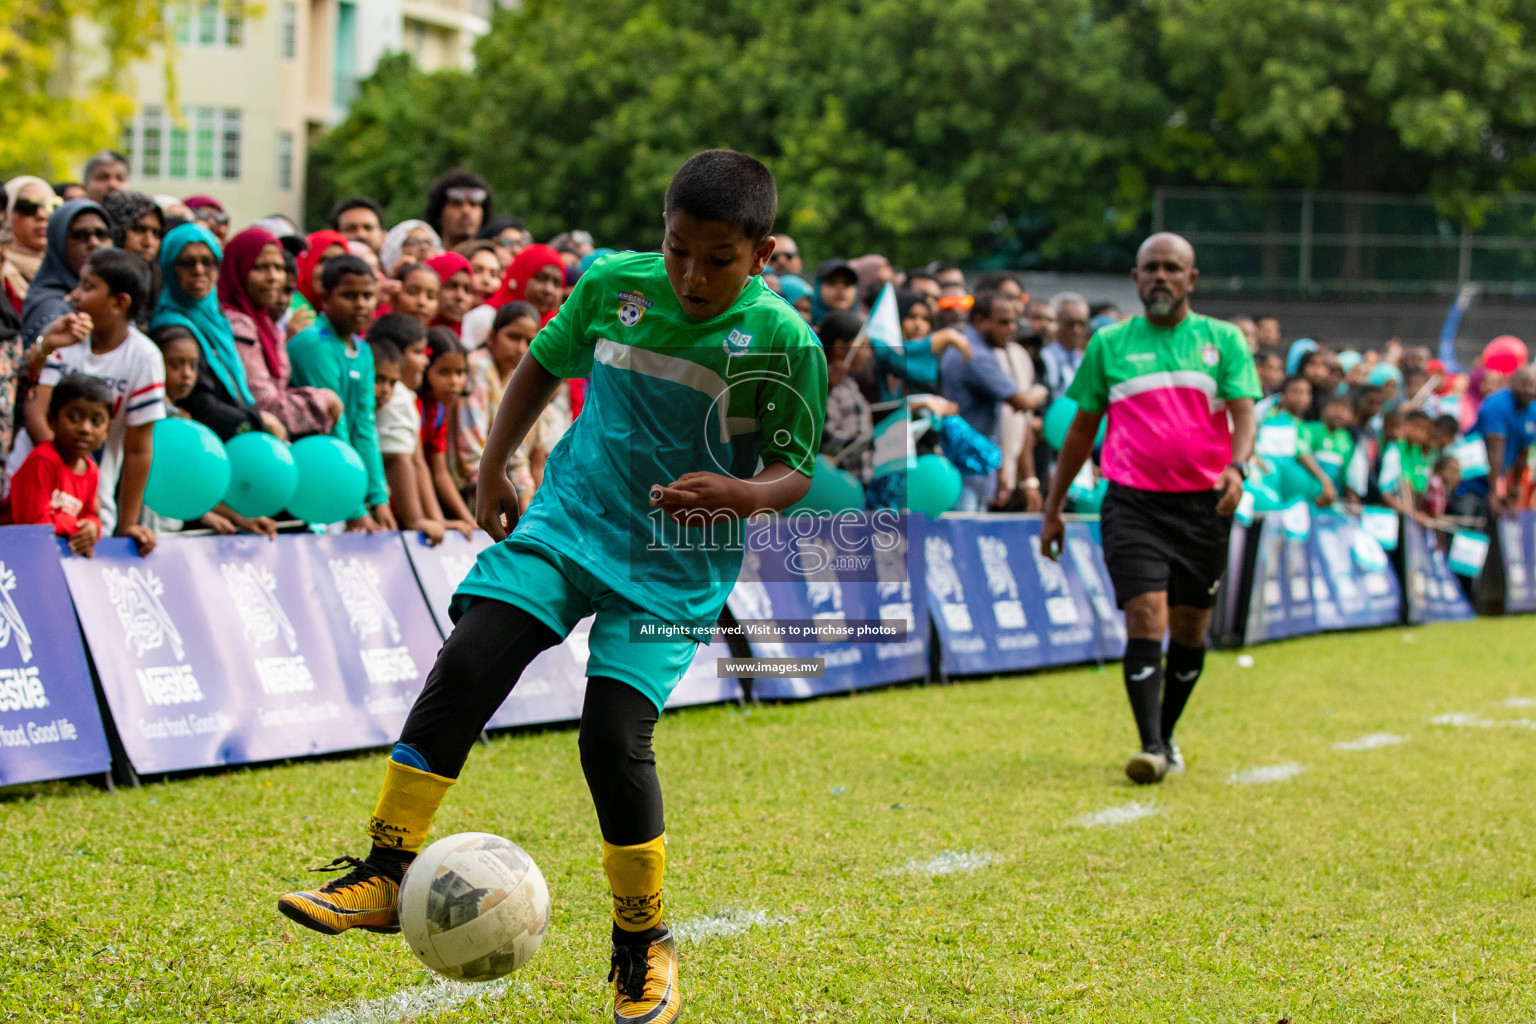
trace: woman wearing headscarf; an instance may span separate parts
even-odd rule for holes
[[[379,253],[381,268],[387,277],[393,277],[403,259],[409,258],[413,262],[421,262],[443,250],[442,241],[436,232],[426,221],[411,219],[397,224],[386,234]]]
[[[468,259],[458,252],[447,252],[432,257],[424,261],[425,265],[433,269],[441,280],[438,313],[432,325],[448,327],[457,337],[462,335],[462,320],[470,310],[473,303],[473,268]]]
[[[151,289],[147,300],[140,312],[137,325],[142,330],[147,330],[162,284],[158,256],[165,229],[165,217],[158,205],[146,194],[132,190],[119,190],[111,193],[100,202],[110,218],[113,244],[117,247],[136,254],[147,262],[151,270]]]
[[[337,231],[323,230],[307,236],[308,248],[297,257],[299,275],[296,293],[292,299],[291,312],[307,310],[312,317],[316,315],[323,305],[321,278],[324,265],[330,259],[348,253],[348,239]]]
[[[53,321],[74,311],[66,297],[78,286],[80,269],[91,252],[111,245],[110,220],[101,205],[87,198],[63,203],[49,220],[47,230],[47,250],[36,274],[32,279],[21,314],[23,348],[33,345]]]
[[[217,278],[219,306],[232,331],[249,390],[258,409],[271,414],[282,423],[291,438],[329,432],[343,408],[340,398],[329,389],[290,386],[291,371],[284,338],[268,314],[287,286],[284,250],[277,238],[261,228],[251,227],[231,238]]]
[[[550,246],[535,243],[522,249],[508,267],[497,290],[486,303],[473,309],[465,316],[462,324],[461,337],[467,349],[473,350],[482,346],[499,309],[511,301],[527,301],[538,309],[541,328],[555,316],[563,296],[565,263],[562,255]]]
[[[5,183],[6,204],[4,230],[4,250],[0,257],[0,274],[13,309],[19,311],[25,300],[30,282],[39,269],[47,247],[47,224],[50,216],[59,201],[52,187],[44,179],[23,175],[11,179]]]
[[[164,286],[151,323],[153,332],[172,325],[187,328],[197,341],[200,353],[197,381],[190,395],[179,403],[194,419],[209,427],[224,441],[246,430],[264,430],[286,440],[287,431],[274,416],[257,409],[237,348],[232,327],[221,311],[216,289],[222,255],[218,241],[204,225],[189,222],[172,230],[165,238],[160,255]]]

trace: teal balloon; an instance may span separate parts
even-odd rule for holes
[[[829,456],[818,456],[813,473],[810,489],[800,501],[784,510],[785,515],[806,512],[817,515],[833,515],[841,512],[863,510],[865,498],[863,486],[852,473],[838,468]]]
[[[1273,486],[1270,480],[1255,477],[1249,479],[1245,486],[1248,491],[1254,495],[1255,502],[1254,509],[1255,513],[1280,511],[1287,503]]]
[[[1276,460],[1279,464],[1277,472],[1279,494],[1286,504],[1296,500],[1314,501],[1321,493],[1321,483],[1295,458],[1282,458]]]
[[[906,507],[912,511],[922,513],[931,518],[952,510],[960,498],[962,490],[962,479],[959,470],[947,459],[941,455],[931,453],[917,457],[915,467],[909,471],[906,484],[907,496]]]
[[[1073,511],[1078,514],[1095,514],[1101,511],[1104,499],[1107,493],[1108,479],[1100,478],[1092,490],[1081,491],[1077,490],[1072,491],[1073,503]]]
[[[1070,398],[1064,396],[1053,401],[1045,413],[1043,431],[1045,441],[1053,449],[1060,450],[1079,408],[1078,404]],[[1102,445],[1107,431],[1107,417],[1101,417],[1095,441],[1095,447]]]
[[[153,511],[168,518],[186,521],[200,518],[223,500],[231,479],[230,463],[223,444],[209,428],[192,420],[177,418],[166,418],[156,422],[152,432],[152,461],[144,492],[144,502]]]
[[[298,468],[289,446],[272,435],[258,431],[250,431],[236,436],[225,445],[231,471],[229,488],[223,501],[241,515],[250,518],[273,515],[286,507],[298,488]]]
[[[317,435],[300,440],[291,447],[291,454],[297,469],[297,487],[285,506],[293,515],[307,523],[326,524],[342,521],[357,515],[362,508],[368,482],[366,469],[359,454],[349,444],[328,435]]]

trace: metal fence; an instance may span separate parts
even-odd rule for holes
[[[1197,247],[1202,290],[1319,296],[1415,295],[1453,294],[1464,284],[1478,284],[1486,294],[1536,295],[1536,195],[1479,196],[1454,215],[1431,198],[1382,194],[1305,191],[1253,192],[1235,189],[1160,187],[1154,195],[1153,228],[1181,233]]]

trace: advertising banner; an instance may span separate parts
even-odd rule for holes
[[[1404,519],[1402,537],[1407,595],[1408,619],[1409,624],[1464,620],[1472,617],[1474,613],[1437,542],[1437,536],[1425,530],[1411,519]]]
[[[1244,643],[1251,644],[1313,633],[1317,630],[1317,614],[1312,592],[1312,571],[1308,553],[1311,526],[1306,537],[1298,539],[1295,524],[1287,525],[1283,516],[1270,513],[1249,534],[1250,542],[1257,545]]]
[[[101,773],[110,769],[110,755],[79,630],[60,563],[61,547],[49,526],[9,526],[0,528],[0,786]]]
[[[139,558],[130,541],[111,539],[98,544],[94,559],[66,559],[65,572],[121,740],[135,769],[142,773],[254,762],[388,744],[394,740],[441,642],[404,553],[393,534],[285,537],[275,542],[252,536],[187,538],[161,543],[148,558]]]
[[[400,535],[428,605],[442,637],[446,638],[452,627],[449,608],[453,593],[472,568],[479,552],[495,544],[488,533],[475,530],[471,540],[456,531],[447,532],[442,542],[436,546],[430,545],[421,532],[403,530]]]
[[[947,516],[930,523],[924,543],[925,573],[934,623],[940,637],[945,671],[958,674],[997,673],[1122,656],[1125,639],[1123,621],[1115,609],[1101,553],[1086,524],[1070,523],[1060,563],[1047,558],[1040,550],[1040,517],[1026,515]]]
[[[1374,536],[1364,530],[1357,519],[1335,515],[1319,515],[1314,518],[1310,548],[1313,576],[1313,590],[1317,630],[1322,631],[1392,625],[1399,621],[1401,609],[1401,591],[1389,558]]]
[[[1515,518],[1503,518],[1497,521],[1500,553],[1503,559],[1505,588],[1504,609],[1506,613],[1525,613],[1536,612],[1536,545],[1536,512],[1525,511]]]
[[[933,526],[917,516],[878,511],[825,517],[778,518],[748,527],[742,572],[727,605],[739,624],[809,622],[836,625],[855,621],[904,620],[907,624],[905,641],[877,643],[835,641],[806,643],[747,639],[753,657],[824,659],[823,678],[756,678],[752,686],[755,697],[775,699],[801,698],[927,677],[929,657],[928,611],[922,571],[923,534]]]

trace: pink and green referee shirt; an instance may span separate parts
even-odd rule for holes
[[[1229,400],[1261,397],[1261,388],[1243,333],[1231,323],[1192,313],[1173,328],[1159,328],[1140,316],[1098,330],[1091,338],[1080,367],[1067,393],[1085,413],[1108,413],[1108,425],[1101,456],[1101,471],[1106,478],[1127,487],[1159,492],[1209,491],[1231,459],[1231,430],[1226,404]]]

